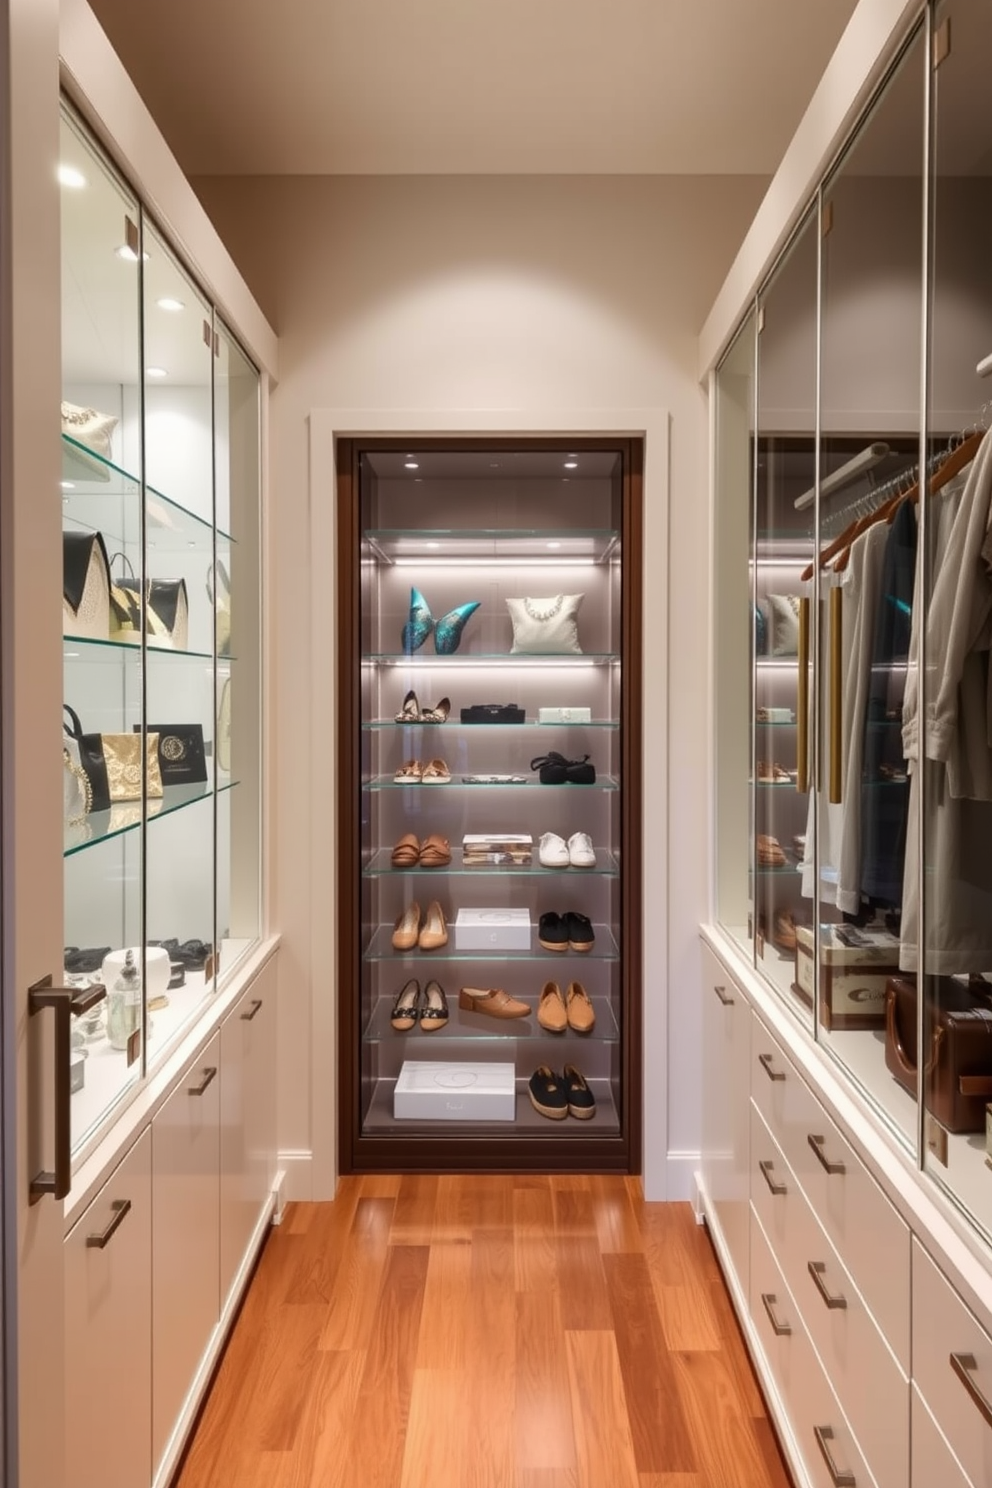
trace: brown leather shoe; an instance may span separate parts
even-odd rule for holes
[[[397,917],[392,935],[392,946],[398,950],[411,950],[417,946],[421,920],[421,910],[418,902],[414,901]]]
[[[427,908],[422,927],[419,932],[419,948],[425,951],[436,950],[448,944],[448,936],[444,914],[438,901],[431,901]]]
[[[571,982],[568,987],[565,998],[568,1025],[576,1032],[585,1034],[591,1031],[595,1022],[595,1014],[591,1000],[580,982]]]
[[[531,1009],[527,1004],[512,997],[504,989],[488,989],[462,988],[459,994],[459,1009],[487,1014],[496,1018],[505,1019],[522,1018],[530,1015]]]
[[[546,1030],[555,1033],[564,1033],[568,1025],[568,1020],[565,1003],[560,987],[553,981],[547,981],[541,993],[537,1015],[538,1024]]]

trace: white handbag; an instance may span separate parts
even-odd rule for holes
[[[109,564],[102,534],[90,531],[64,531],[63,536],[63,634],[89,639],[106,640],[110,638],[110,587]]]
[[[563,594],[542,598],[505,599],[513,627],[513,642],[510,653],[537,654],[582,654],[578,638],[576,617],[584,597],[583,593],[569,595]]]
[[[217,558],[216,565],[207,572],[206,585],[208,597],[215,608],[216,618],[216,655],[225,658],[230,656],[231,638],[231,596],[230,579],[224,562]]]
[[[63,401],[61,405],[61,432],[73,442],[62,445],[64,475],[87,481],[110,481],[110,472],[104,463],[112,461],[112,434],[118,423],[117,417],[104,414],[92,408],[86,408]]]

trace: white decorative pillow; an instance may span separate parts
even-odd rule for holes
[[[799,613],[800,601],[798,596],[769,594],[767,598],[769,629],[769,638],[768,653],[773,656],[791,656],[798,655],[799,624]]]
[[[112,460],[112,435],[119,421],[116,417],[103,414],[92,408],[84,408],[63,400],[61,404],[61,432],[76,443],[71,445],[63,443],[63,465],[66,472],[87,480],[109,481],[110,473],[102,462]],[[92,461],[78,445],[82,445],[101,459]]]
[[[583,593],[569,595],[563,594],[542,598],[507,599],[506,603],[513,627],[513,642],[510,653],[551,654],[582,654],[578,638],[576,617],[584,597]]]

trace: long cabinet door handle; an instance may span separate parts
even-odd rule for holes
[[[112,1216],[106,1227],[102,1232],[88,1234],[85,1243],[87,1248],[104,1249],[131,1209],[131,1203],[129,1199],[115,1201],[111,1204]]]
[[[834,1440],[834,1434],[832,1428],[828,1426],[820,1427],[815,1425],[814,1434],[817,1444],[827,1466],[832,1482],[836,1488],[857,1488],[855,1475],[851,1471],[844,1469],[839,1469],[835,1464],[829,1444]]]
[[[767,1160],[760,1160],[758,1166],[766,1182],[770,1191],[774,1195],[783,1195],[787,1193],[787,1186],[783,1183],[777,1183],[771,1175],[774,1167],[774,1163]]]
[[[770,1322],[773,1332],[777,1336],[790,1336],[792,1332],[791,1325],[778,1319],[773,1309],[777,1299],[775,1294],[768,1294],[762,1293],[761,1300]]]
[[[106,987],[99,983],[85,988],[55,987],[50,975],[28,988],[28,1008],[30,1017],[47,1008],[54,1009],[56,1022],[54,1039],[55,1147],[53,1171],[40,1170],[30,1182],[29,1203],[34,1204],[48,1193],[58,1200],[69,1195],[71,1184],[71,1026],[72,1018],[88,1011],[106,997]]]
[[[720,985],[714,985],[713,989],[717,997],[723,1006],[733,1006],[735,1001],[733,997],[727,995],[725,987]]]
[[[769,1053],[758,1054],[758,1062],[761,1064],[769,1078],[773,1081],[783,1081],[787,1078],[784,1072],[772,1069],[772,1063],[773,1055]]]
[[[206,1067],[203,1071],[203,1078],[199,1086],[188,1087],[188,1095],[197,1097],[202,1096],[217,1074],[217,1067]]]
[[[978,1365],[974,1355],[969,1353],[950,1353],[949,1360],[951,1367],[965,1388],[969,1396],[979,1411],[987,1425],[992,1426],[992,1404],[978,1386],[974,1378]]]
[[[264,1002],[260,999],[255,999],[252,1003],[250,1009],[240,1015],[241,1021],[252,1021],[261,1009]]]
[[[845,1173],[845,1163],[828,1159],[823,1150],[826,1138],[822,1135],[808,1134],[807,1141],[824,1170],[831,1175],[841,1175]]]
[[[842,1310],[847,1308],[846,1298],[841,1294],[830,1294],[823,1279],[826,1268],[825,1263],[810,1260],[808,1264],[808,1270],[826,1306],[832,1310]]]

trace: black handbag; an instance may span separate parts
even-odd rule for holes
[[[111,809],[110,793],[101,733],[84,733],[78,714],[68,705],[64,703],[64,713],[69,715],[71,726],[64,722],[64,732],[76,741],[79,752],[79,762],[89,781],[91,793],[91,810],[95,812]]]
[[[461,722],[465,724],[522,724],[525,720],[525,711],[516,704],[490,704],[464,707],[460,710]]]
[[[134,734],[104,733],[84,733],[78,714],[68,705],[64,703],[64,711],[71,721],[71,727],[64,722],[64,732],[76,741],[79,752],[79,762],[89,781],[91,796],[88,810],[95,812],[109,810],[114,803],[141,800],[143,788],[147,799],[162,798],[163,787],[158,760],[158,736],[151,730],[145,732],[143,759],[141,737]]]
[[[149,724],[147,731],[158,734],[158,755],[160,772],[163,785],[206,783],[208,778],[202,725],[193,723],[176,725]],[[134,732],[139,732],[139,726],[134,724]]]
[[[584,785],[594,784],[596,780],[595,768],[587,755],[581,760],[568,760],[557,751],[549,751],[546,755],[537,757],[531,761],[531,769],[539,771],[540,784],[559,784],[570,783]]]

